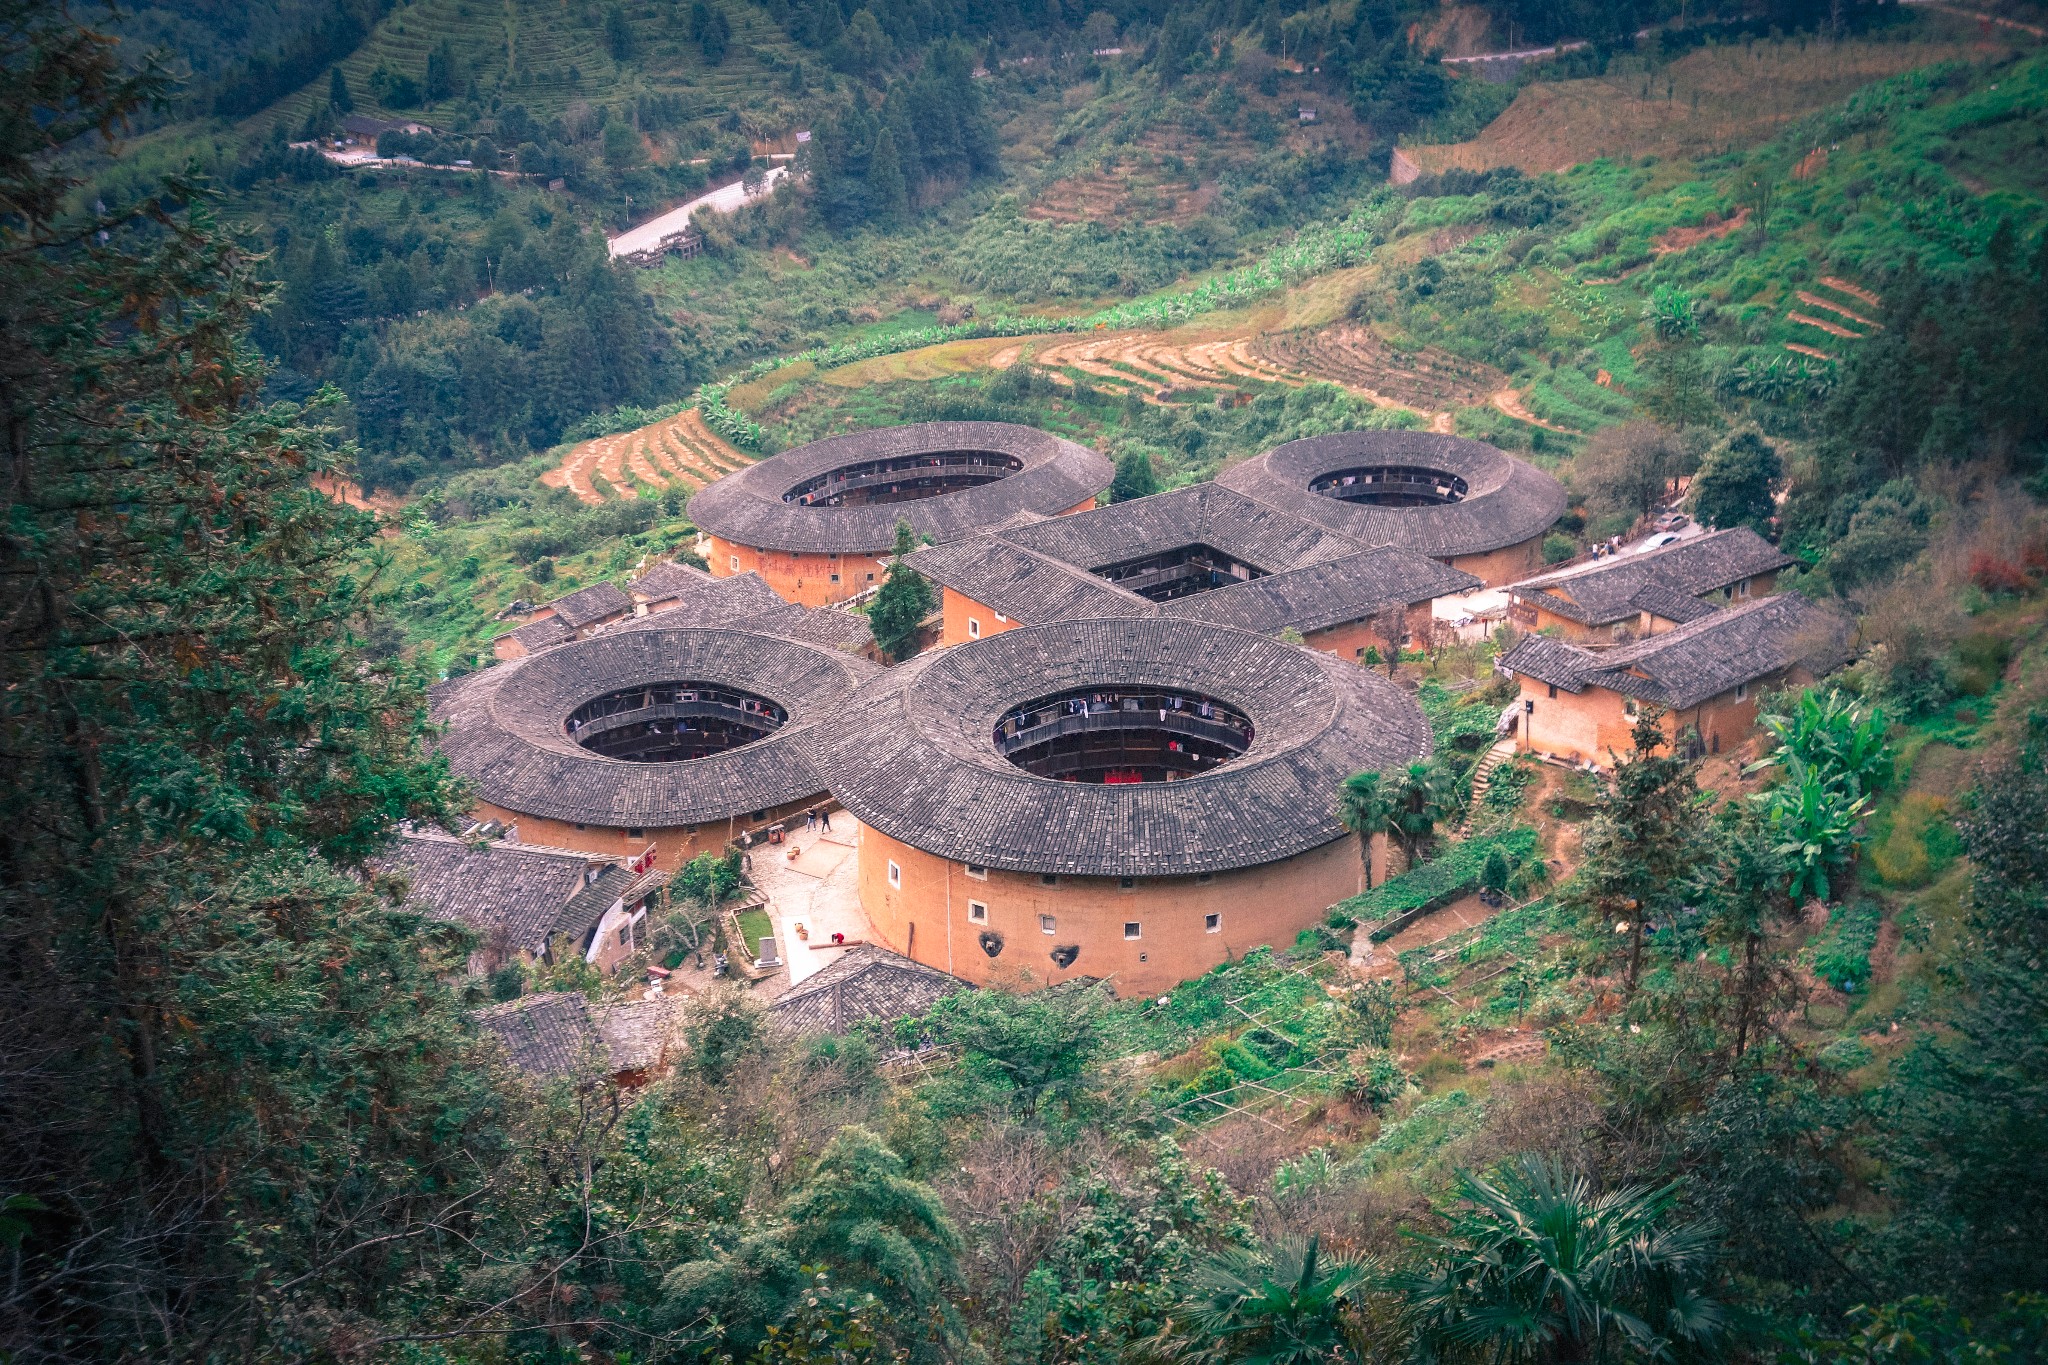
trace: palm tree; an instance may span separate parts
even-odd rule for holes
[[[1339,786],[1337,812],[1340,823],[1357,836],[1367,890],[1372,887],[1371,837],[1377,833],[1392,832],[1391,820],[1396,806],[1395,798],[1385,782],[1383,773],[1375,771],[1363,771],[1352,775]]]
[[[1616,1345],[1658,1362],[1709,1357],[1728,1329],[1724,1308],[1703,1291],[1716,1251],[1713,1234],[1705,1225],[1672,1221],[1678,1186],[1632,1186],[1597,1195],[1590,1181],[1536,1155],[1525,1155],[1488,1180],[1466,1173],[1459,1178],[1465,1209],[1454,1216],[1450,1236],[1426,1239],[1433,1250],[1425,1268],[1400,1279],[1420,1340],[1443,1354],[1484,1358],[1496,1365],[1560,1365],[1605,1357]]]
[[[1410,763],[1397,779],[1393,795],[1396,807],[1390,828],[1396,833],[1411,866],[1422,861],[1421,854],[1434,839],[1436,824],[1451,814],[1456,807],[1451,787],[1439,765],[1429,760],[1418,760]]]
[[[1258,1253],[1236,1247],[1208,1257],[1197,1266],[1189,1295],[1156,1335],[1137,1345],[1132,1358],[1204,1365],[1331,1365],[1362,1360],[1357,1311],[1371,1276],[1371,1264],[1350,1255],[1324,1255],[1315,1236],[1304,1242],[1286,1240]]]

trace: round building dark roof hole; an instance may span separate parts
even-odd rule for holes
[[[998,752],[1024,771],[1056,780],[1114,785],[1176,781],[1214,770],[1242,755],[1251,746],[1255,727],[1241,711],[1211,696],[1181,688],[1124,685],[1068,690],[1007,710],[994,727],[993,740]]]
[[[1462,501],[1469,491],[1466,479],[1446,471],[1416,466],[1376,465],[1345,468],[1326,473],[1309,481],[1310,492],[1361,505],[1400,508],[1450,505]]]
[[[975,488],[1006,478],[1024,468],[1022,459],[996,451],[951,450],[847,463],[795,484],[782,495],[784,502],[807,507],[851,507],[911,502]]]
[[[688,681],[662,681],[611,691],[582,704],[564,721],[568,735],[581,747],[600,756],[623,761],[656,763],[689,761],[718,754],[770,736],[787,721],[787,710],[768,699],[727,685]]]

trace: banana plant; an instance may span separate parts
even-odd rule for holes
[[[1771,756],[1750,767],[1751,772],[1770,766],[1788,766],[1794,757],[1826,781],[1841,787],[1851,797],[1874,794],[1890,782],[1894,759],[1888,736],[1888,722],[1880,709],[1864,707],[1839,690],[1806,690],[1787,713],[1765,714],[1758,723],[1779,742]]]
[[[1811,898],[1830,901],[1834,880],[1850,861],[1857,840],[1860,822],[1872,798],[1867,794],[1853,794],[1795,753],[1785,754],[1786,780],[1753,798],[1762,808],[1774,852],[1786,860],[1790,878],[1788,893],[1797,903]]]

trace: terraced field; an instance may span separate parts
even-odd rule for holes
[[[1326,328],[1275,333],[1258,339],[1258,351],[1274,365],[1342,385],[1380,405],[1400,407],[1427,414],[1480,405],[1508,382],[1503,373],[1431,345],[1407,350],[1395,348],[1368,325],[1346,321]]]
[[[753,457],[741,453],[711,432],[696,409],[689,409],[676,416],[632,431],[588,440],[571,448],[560,465],[542,476],[542,483],[552,487],[566,487],[585,503],[640,496],[643,490],[653,496],[673,488],[689,493],[752,462]]]
[[[667,23],[656,6],[627,6],[635,32],[636,55],[631,66],[613,61],[602,38],[603,13],[596,7],[568,7],[555,0],[420,0],[389,15],[342,65],[359,112],[378,113],[368,80],[379,63],[421,81],[429,51],[445,36],[455,51],[457,99],[474,83],[485,96],[495,92],[544,119],[560,113],[576,99],[612,103],[644,91],[682,95],[687,119],[757,104],[780,84],[772,71],[795,52],[785,33],[755,6],[733,6],[727,11],[734,31],[730,52],[720,67],[708,68],[682,25]],[[281,121],[292,128],[327,99],[327,75],[252,118],[250,126],[261,130]],[[402,111],[434,120],[436,107]]]

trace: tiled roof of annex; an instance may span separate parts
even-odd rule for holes
[[[846,1033],[864,1019],[892,1020],[926,1012],[938,999],[973,986],[961,979],[872,944],[853,947],[818,972],[791,987],[769,1007],[769,1021],[778,1028],[793,1033]]]
[[[719,820],[816,794],[824,785],[805,754],[804,735],[821,721],[843,719],[855,687],[879,669],[847,651],[750,628],[678,625],[664,612],[620,623],[601,634],[481,671],[435,691],[435,715],[448,727],[439,744],[455,772],[472,780],[484,801],[521,814],[613,827],[679,827]],[[583,703],[611,692],[669,681],[725,685],[772,700],[788,713],[775,733],[711,756],[682,762],[630,762],[602,757],[576,743],[565,721]]]
[[[1366,546],[1390,545],[1437,557],[1477,554],[1522,543],[1544,533],[1566,508],[1565,490],[1552,476],[1491,446],[1446,434],[1408,431],[1350,431],[1292,441],[1222,471],[1217,483]],[[1408,507],[1364,505],[1311,491],[1312,481],[1347,469],[1400,467],[1432,470],[1462,479],[1467,487],[1458,501],[1437,505]]]
[[[638,879],[613,861],[577,852],[505,841],[473,843],[430,831],[406,833],[373,863],[380,869],[403,874],[409,881],[407,904],[437,919],[462,923],[489,937],[501,934],[514,948],[538,953],[556,933],[568,933],[580,941],[604,914]]]
[[[1710,606],[1692,599],[1763,574],[1787,568],[1796,561],[1749,528],[1739,527],[1711,532],[1652,551],[1623,555],[1534,577],[1510,586],[1515,597],[1566,619],[1594,627],[1624,621],[1645,610],[1666,619],[1685,623],[1703,616]]]
[[[941,543],[1039,517],[1054,516],[1094,497],[1111,483],[1115,471],[1107,458],[1081,445],[1030,427],[992,422],[940,422],[863,431],[827,438],[763,460],[713,482],[692,497],[689,511],[699,528],[736,544],[790,552],[875,554],[892,547],[897,523],[906,520],[920,537]],[[856,506],[804,506],[785,497],[803,481],[865,462],[967,451],[996,453],[1022,462],[1017,472],[970,488],[912,501]]]
[[[813,729],[809,742],[827,786],[859,820],[917,848],[969,864],[1045,874],[1158,876],[1220,871],[1276,861],[1346,836],[1333,808],[1338,783],[1358,770],[1403,764],[1430,751],[1430,733],[1414,701],[1383,678],[1332,657],[1247,631],[1183,619],[1123,617],[1058,622],[1015,629],[902,664],[866,686],[843,724]],[[1100,784],[1062,782],[1027,773],[998,753],[992,734],[1007,711],[1069,689],[1165,686],[1215,698],[1241,711],[1254,725],[1252,744],[1241,756],[1196,777],[1162,783]]]
[[[1679,710],[1690,709],[1741,684],[1754,682],[1799,664],[1822,676],[1853,656],[1848,620],[1796,593],[1785,593],[1714,611],[1700,619],[1623,647],[1588,649],[1544,636],[1527,636],[1501,659],[1500,668],[1577,693],[1596,686]]]
[[[1366,551],[1348,540],[1208,482],[1020,528],[919,549],[907,561],[922,574],[1014,620],[1031,624],[1099,616],[1188,616],[1273,633],[1289,627],[1305,632],[1359,619],[1397,603],[1414,603],[1480,586],[1480,580],[1413,552],[1387,547]],[[1199,544],[1261,569],[1262,576],[1159,604],[1094,574],[1095,569]]]

